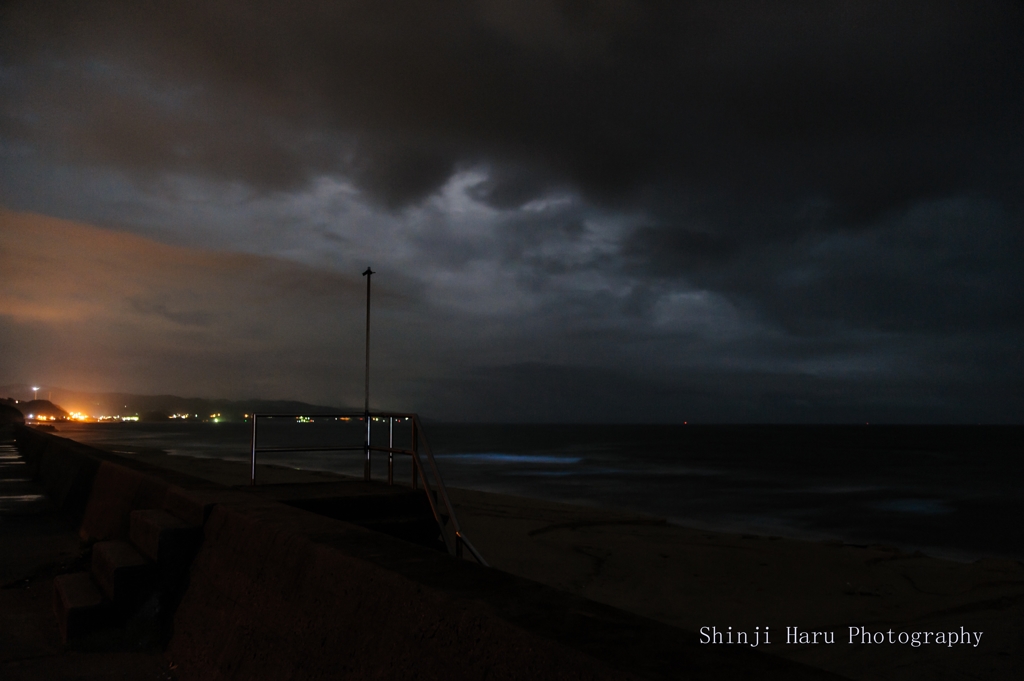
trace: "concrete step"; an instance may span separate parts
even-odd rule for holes
[[[259,485],[246,489],[248,493],[332,518],[358,523],[362,521],[402,517],[421,514],[432,517],[429,502],[424,491],[400,486],[389,486],[380,482],[344,481],[339,482]]]
[[[356,521],[353,523],[368,529],[386,534],[396,538],[423,546],[444,551],[446,550],[444,542],[440,537],[440,530],[432,515],[417,514],[413,516],[382,518]]]
[[[434,518],[427,495],[423,490],[414,490],[406,487],[386,485],[380,482],[344,481],[340,482],[260,485],[247,489],[249,493],[321,515],[348,522],[429,548],[445,550],[444,541],[439,539],[440,529]],[[447,525],[447,515],[441,515],[441,525]],[[435,491],[432,496],[437,500]]]
[[[63,643],[67,643],[69,639],[75,639],[108,625],[111,619],[110,604],[103,597],[89,572],[79,572],[60,575],[54,578],[53,607]]]
[[[92,549],[92,574],[103,593],[111,600],[116,608],[123,612],[134,610],[151,596],[156,587],[156,571],[155,566],[127,542],[114,540],[95,543]]]
[[[202,538],[202,527],[188,524],[163,510],[153,509],[133,511],[130,515],[130,540],[141,553],[159,565],[162,571],[180,569],[187,567],[198,548]]]

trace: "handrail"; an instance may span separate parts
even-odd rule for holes
[[[413,415],[413,420],[417,437],[422,440],[430,465],[437,483],[438,491],[446,507],[454,535],[453,540],[455,556],[461,558],[463,546],[469,550],[476,560],[484,566],[489,566],[480,554],[462,532],[435,460],[429,447],[421,424],[418,415]],[[417,463],[417,468],[420,472],[434,515],[442,529],[442,536],[446,536],[444,532],[444,526],[441,522],[436,509],[436,503],[429,492],[429,487],[424,468],[419,458],[419,454],[416,445],[418,440],[414,438],[413,456]]]
[[[446,489],[442,476],[427,442],[422,423],[416,413],[379,413],[369,414],[350,412],[335,413],[297,414],[272,413],[252,415],[251,466],[251,485],[256,485],[256,461],[258,452],[362,451],[366,451],[366,463],[364,469],[364,479],[370,480],[370,453],[375,452],[387,453],[389,461],[388,472],[388,485],[393,484],[393,454],[402,454],[411,456],[413,467],[412,488],[417,487],[417,476],[422,483],[433,515],[440,529],[442,538],[449,553],[459,558],[463,557],[463,548],[467,549],[478,563],[484,566],[490,566],[462,531]],[[258,447],[257,443],[259,418],[299,418],[307,416],[311,417],[362,420],[367,419],[366,438],[363,446],[346,446]],[[411,450],[393,447],[393,428],[395,419],[411,420]],[[370,446],[370,427],[374,419],[389,419],[389,447]],[[428,477],[428,466],[447,516],[447,522],[443,519]],[[426,467],[421,457],[420,445],[428,463]],[[446,525],[450,525],[451,533],[450,537]]]

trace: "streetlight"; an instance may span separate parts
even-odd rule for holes
[[[34,401],[38,399],[38,393],[39,387],[33,387],[32,389],[34,392]]]

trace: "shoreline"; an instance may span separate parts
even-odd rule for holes
[[[135,617],[164,619],[165,639],[133,659],[149,665],[164,657],[173,677],[277,678],[294,674],[333,677],[340,669],[355,677],[409,678],[411,671],[434,678],[482,678],[496,672],[507,678],[597,679],[674,678],[684,669],[688,678],[834,679],[827,671],[752,650],[725,650],[699,645],[696,634],[506,572],[456,558],[378,521],[414,519],[393,515],[426,506],[421,495],[375,483],[340,479],[310,486],[285,483],[248,491],[23,428],[15,435],[23,466],[48,497],[47,509],[0,526],[4,537],[16,541],[17,551],[4,554],[3,571],[28,599],[13,613],[4,608],[4,632],[47,647],[46,655],[26,657],[5,648],[0,667],[25,679],[52,678],[46,669],[94,664],[123,672],[130,661],[116,652],[138,634]],[[126,621],[105,619],[118,604],[117,587],[111,593],[110,555],[139,551],[160,566],[159,598],[170,599],[168,611],[143,608]],[[57,561],[42,571],[17,569],[14,559],[41,549]],[[267,476],[319,478],[323,475],[271,468],[259,471]],[[75,651],[82,638],[101,637],[84,661]],[[65,529],[50,537],[42,525],[57,520]],[[136,582],[135,597],[141,599],[150,587]],[[101,619],[86,621],[84,607]],[[5,605],[13,594],[0,590]],[[327,503],[308,505],[315,497]]]
[[[964,563],[988,557],[1024,560],[1024,532],[1011,520],[1024,510],[1014,484],[1024,472],[1006,442],[1024,441],[1019,428],[973,440],[963,434],[937,441],[939,433],[917,430],[829,444],[824,441],[831,429],[783,428],[764,443],[754,442],[746,430],[685,431],[678,429],[653,428],[650,441],[627,442],[635,429],[607,428],[611,442],[597,442],[600,433],[568,427],[546,428],[443,426],[439,438],[430,438],[448,486],[599,508],[621,509],[661,517],[676,525],[707,531],[784,537],[809,541],[837,541],[856,546],[884,545]],[[141,445],[161,448],[172,456],[227,457],[248,461],[247,434],[236,423],[195,429],[131,424],[98,429],[78,427],[61,428],[61,435],[119,450]],[[313,454],[266,459],[288,466],[362,476],[360,463]],[[661,447],[677,448],[681,458],[646,453]],[[948,464],[946,473],[933,468],[935,456]],[[487,454],[497,441],[503,454]],[[396,460],[396,481],[405,478]],[[869,436],[866,429],[852,433],[861,438]]]
[[[787,526],[732,522],[728,521],[712,522],[654,514],[644,510],[606,505],[584,498],[556,498],[525,493],[521,490],[508,491],[500,485],[480,485],[476,486],[449,486],[449,488],[505,496],[538,502],[547,502],[601,511],[658,518],[671,525],[687,530],[740,536],[751,535],[766,538],[822,543],[860,548],[874,548],[911,554],[922,554],[929,557],[964,564],[968,564],[987,559],[1024,561],[1024,553],[1017,555],[1006,552],[985,552],[936,546],[920,543],[881,540],[859,537],[845,537],[838,533],[801,529]],[[122,455],[160,458],[206,461],[222,461],[232,464],[245,466],[245,475],[248,476],[249,459],[244,457],[226,458],[170,452],[164,449],[123,444],[86,442],[91,446]],[[259,464],[260,469],[298,472],[294,474],[281,473],[289,480],[301,481],[306,473],[312,474],[316,480],[321,476],[351,478],[352,476],[326,469],[293,467],[277,463]],[[234,474],[226,471],[209,479],[223,484],[246,485],[248,478],[240,483]],[[190,464],[183,464],[179,471],[186,472],[193,470]],[[176,470],[177,466],[166,466]]]
[[[1020,667],[1024,644],[1016,623],[1024,619],[1024,565],[1021,561],[991,557],[964,563],[880,545],[857,546],[832,540],[816,541],[694,528],[645,514],[460,488],[448,488],[465,534],[496,569],[692,632],[708,627],[754,632],[755,627],[770,627],[777,642],[789,626],[804,631],[831,631],[834,638],[843,640],[849,626],[868,630],[965,630],[985,632],[984,643],[970,650],[954,649],[939,654],[908,646],[816,645],[775,645],[767,652],[853,678],[944,679],[982,667],[999,671],[985,678],[1012,678]],[[248,484],[248,462],[167,454],[150,449],[118,446],[110,451],[230,486]],[[343,475],[259,463],[257,478],[262,484],[327,481]]]

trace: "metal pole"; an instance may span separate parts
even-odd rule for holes
[[[369,389],[370,355],[370,322],[371,300],[371,280],[374,273],[369,265],[362,275],[367,277],[366,322],[365,349],[365,390],[364,415],[366,426],[365,441],[364,445],[365,451],[364,478],[367,482],[371,479],[370,460],[370,434]]]
[[[252,417],[253,420],[252,425],[251,460],[251,486],[255,486],[256,458],[257,434],[257,415],[253,412]]]
[[[371,426],[370,417],[367,413],[364,417],[366,423],[366,427],[364,447],[365,456],[364,467],[364,481],[371,481],[371,453],[370,448]]]
[[[394,447],[393,436],[393,430],[394,418],[389,416],[389,441],[388,464],[388,485],[393,485],[393,451]]]
[[[418,452],[417,440],[416,423],[415,419],[411,419],[411,450],[415,453]],[[412,459],[412,489],[416,490],[418,485],[417,476],[417,458],[414,453]]]
[[[371,300],[371,280],[374,273],[369,266],[362,274],[367,277],[366,319],[365,348],[365,390],[364,413],[369,415],[369,380],[370,358],[370,322]]]

